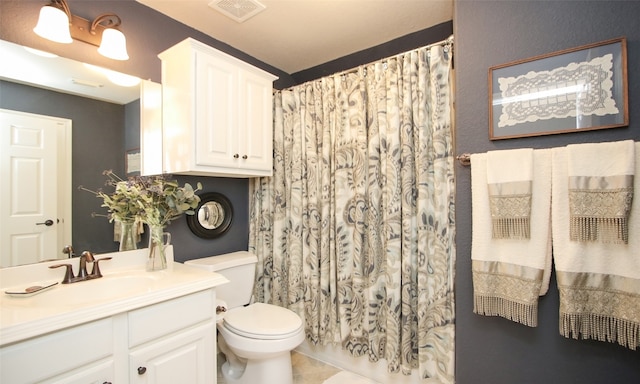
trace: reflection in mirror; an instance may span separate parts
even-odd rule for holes
[[[187,223],[192,232],[199,237],[207,239],[215,238],[223,234],[229,229],[233,216],[233,209],[231,204],[227,197],[219,193],[211,192],[200,195],[201,201],[199,205],[196,209],[196,215],[187,216]]]
[[[100,253],[118,250],[118,243],[114,241],[113,226],[103,217],[92,218],[92,212],[105,213],[95,197],[77,190],[79,184],[96,190],[104,186],[102,171],[109,168],[124,175],[124,152],[139,146],[140,102],[140,90],[138,85],[127,87],[118,86],[112,82],[114,72],[101,70],[62,57],[47,57],[33,53],[21,46],[0,40],[0,108],[72,120],[72,155],[62,156],[73,162],[72,173],[67,190],[69,201],[73,201],[73,224],[71,217],[56,217],[61,222],[68,223],[72,230],[73,236],[70,241],[76,249],[93,251]],[[40,257],[48,259],[67,257],[61,252],[62,245],[44,246],[48,254]],[[53,231],[58,225],[39,226]],[[13,265],[26,263],[17,260]],[[127,77],[137,82],[137,78]]]
[[[139,87],[140,79],[135,77],[92,65],[79,62],[5,41],[0,40],[0,52],[2,59],[0,63],[0,78],[10,81],[71,94],[123,105],[132,102],[140,97]]]
[[[215,201],[212,201],[202,205],[198,211],[198,221],[204,228],[209,230],[218,228],[223,223],[225,216],[224,209],[220,203]]]

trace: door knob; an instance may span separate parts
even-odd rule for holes
[[[36,225],[40,225],[51,226],[54,224],[54,221],[50,219],[49,219],[44,222],[38,223],[36,223]]]

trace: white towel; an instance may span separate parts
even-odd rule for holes
[[[629,140],[616,142],[567,145],[568,158],[567,163],[568,170],[570,229],[571,240],[576,241],[628,242],[628,217],[633,196],[633,182],[635,170],[634,141]]]
[[[500,316],[533,327],[537,326],[538,299],[548,291],[551,268],[551,228],[550,224],[551,194],[551,150],[533,150],[532,202],[530,239],[493,239],[491,232],[491,216],[487,183],[487,154],[471,154],[472,174],[472,269],[474,292],[474,313],[489,316]]]
[[[487,180],[489,191],[489,200],[492,222],[492,237],[498,239],[521,239],[530,237],[530,226],[533,168],[533,149],[529,148],[511,150],[491,151],[487,152]]]
[[[554,256],[560,300],[560,333],[567,338],[586,339],[615,342],[634,350],[640,345],[640,203],[637,198],[632,204],[629,216],[628,228],[630,235],[627,243],[582,242],[570,240],[570,217],[566,210],[569,205],[568,165],[569,159],[569,148],[554,148],[553,153],[553,182],[552,202],[553,240]],[[635,172],[640,172],[640,143],[635,143]],[[633,187],[636,191],[640,186],[640,178],[635,178]],[[589,165],[585,158],[583,165]]]

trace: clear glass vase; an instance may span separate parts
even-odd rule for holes
[[[133,250],[137,249],[137,243],[136,239],[137,235],[135,231],[135,221],[119,221],[120,229],[120,240],[119,251],[124,251]]]
[[[164,226],[149,226],[150,230],[149,241],[149,254],[146,269],[148,271],[155,271],[167,269],[166,253],[165,255],[166,246],[170,244],[171,237],[170,233],[164,231]]]

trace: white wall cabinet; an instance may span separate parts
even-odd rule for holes
[[[268,176],[272,175],[273,82],[277,77],[195,40],[188,38],[158,55],[162,61],[162,143],[162,173],[233,177],[253,177]],[[143,137],[142,142],[149,142]]]
[[[62,384],[147,383],[162,384],[166,383],[205,384],[217,383],[216,366],[215,292],[212,288],[145,307],[5,346],[0,351],[2,370],[0,374],[0,382],[16,384],[37,382]]]

